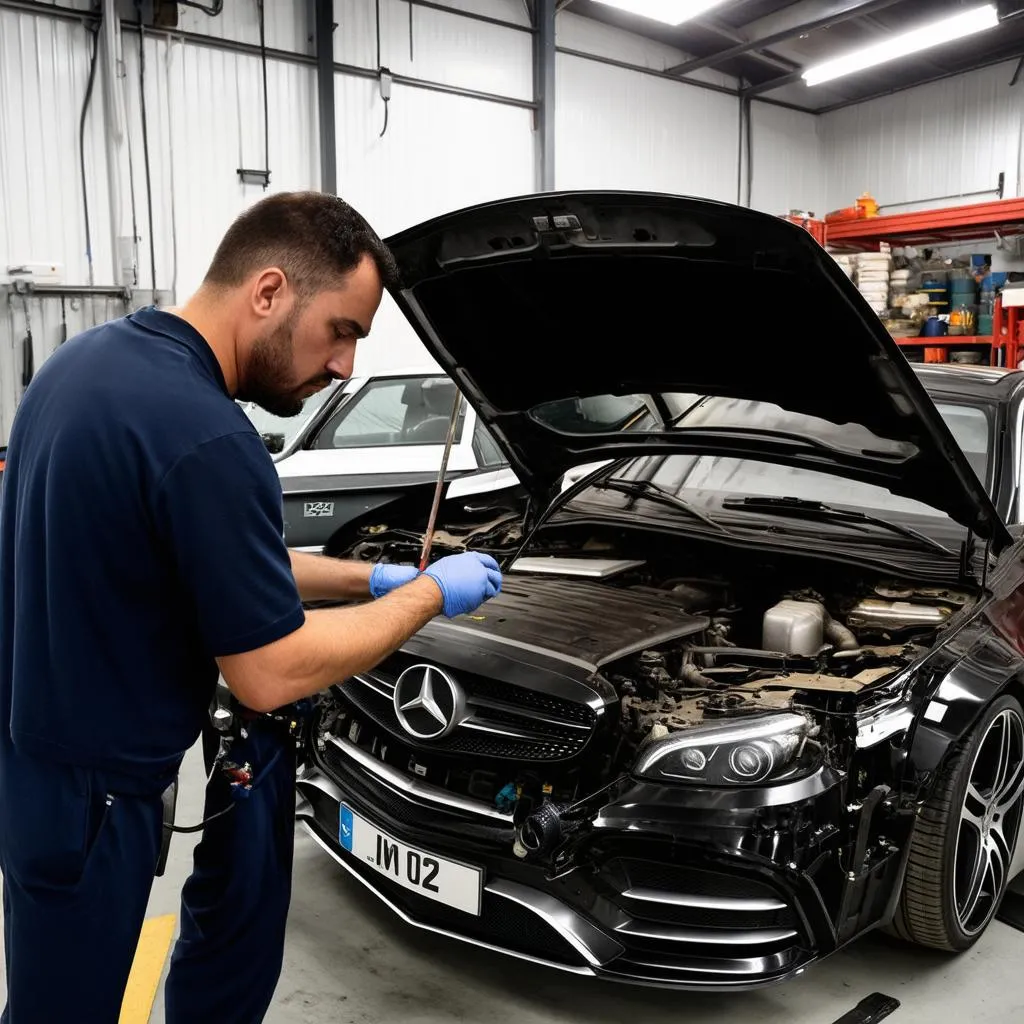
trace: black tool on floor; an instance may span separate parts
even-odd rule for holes
[[[859,1002],[856,1007],[836,1020],[832,1024],[876,1024],[899,1008],[901,1004],[898,1000],[880,993],[873,993]]]
[[[1024,932],[1024,894],[1007,889],[1004,895],[995,916],[997,920],[1019,931]]]

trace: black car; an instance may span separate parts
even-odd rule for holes
[[[884,925],[910,941],[943,950],[965,950],[981,936],[1015,870],[1024,776],[1024,563],[1004,518],[1017,501],[1020,451],[1007,443],[1007,420],[1019,416],[1019,375],[954,369],[943,415],[858,292],[805,231],[746,209],[676,197],[604,193],[531,196],[451,214],[391,239],[405,283],[396,298],[432,352],[486,422],[531,496],[525,517],[478,502],[453,510],[435,556],[466,546],[495,553],[506,569],[504,592],[473,615],[434,621],[376,669],[333,688],[319,704],[300,780],[300,819],[325,850],[411,924],[567,970],[632,982],[706,988],[751,987],[789,977],[868,930]],[[355,525],[341,552],[411,562],[418,552],[418,531],[371,517]],[[751,308],[791,313],[785,332],[722,333],[722,304],[738,293]],[[579,398],[634,396],[647,418],[638,430],[577,414]],[[574,464],[606,463],[560,493],[557,481]]]

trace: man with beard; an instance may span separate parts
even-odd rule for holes
[[[295,703],[373,666],[439,613],[452,616],[473,610],[501,588],[495,561],[474,552],[437,560],[421,576],[414,567],[362,564],[291,553],[284,546],[281,491],[275,469],[261,439],[234,399],[253,400],[277,415],[295,414],[318,387],[350,375],[357,341],[366,336],[395,266],[389,252],[362,217],[336,197],[312,193],[276,195],[247,210],[229,229],[197,294],[176,312],[147,308],[72,338],[47,361],[28,388],[13,426],[0,506],[0,867],[3,871],[8,1024],[116,1023],[161,846],[163,793],[204,726],[219,674],[232,693],[245,729],[230,748],[231,761],[251,769],[248,777],[215,768],[206,794],[206,827],[182,901],[181,933],[167,984],[167,1021],[249,1024],[263,1019],[278,977],[289,896],[294,803],[294,741],[288,731]],[[304,611],[303,600],[358,602]]]

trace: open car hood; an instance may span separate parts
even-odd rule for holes
[[[775,217],[706,200],[640,193],[543,193],[459,210],[389,238],[403,278],[395,299],[426,345],[489,425],[525,486],[545,498],[562,473],[583,461],[675,452],[706,453],[779,462],[856,478],[928,504],[1002,547],[1010,538],[981,483],[894,341],[831,257],[803,229]],[[693,410],[688,401],[703,395],[732,412],[721,417]]]

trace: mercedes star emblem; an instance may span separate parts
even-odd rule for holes
[[[448,735],[460,722],[464,711],[464,696],[460,687],[448,673],[434,666],[418,663],[402,672],[395,686],[393,702],[395,713],[402,727],[412,736],[422,740],[436,740]]]

